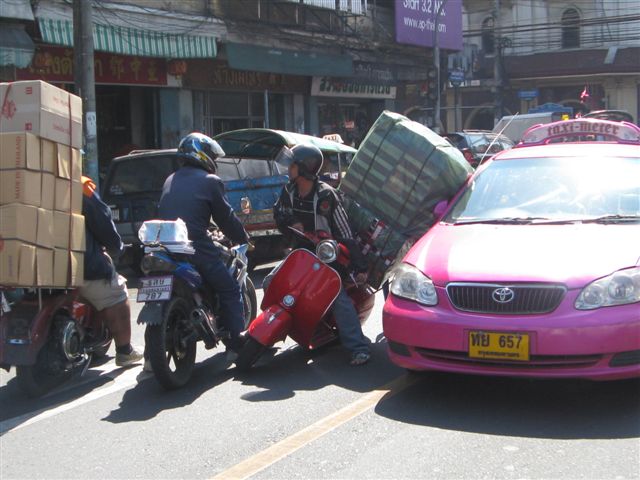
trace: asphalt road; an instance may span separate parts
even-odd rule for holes
[[[552,479],[633,479],[640,478],[640,382],[595,383],[576,381],[540,381],[437,374],[411,375],[392,365],[387,359],[380,321],[382,302],[381,295],[364,331],[372,341],[373,361],[362,367],[348,367],[348,355],[339,345],[310,356],[288,342],[273,359],[239,377],[220,350],[199,350],[198,366],[192,381],[183,389],[167,393],[140,366],[124,369],[114,367],[113,350],[103,364],[92,366],[84,377],[76,378],[40,400],[27,399],[17,389],[12,373],[0,372],[0,478],[4,480],[22,478],[106,479],[117,478],[319,478]],[[134,325],[134,343],[143,344],[143,329]],[[252,276],[258,288],[267,270],[257,270]],[[134,319],[140,308],[134,304]]]

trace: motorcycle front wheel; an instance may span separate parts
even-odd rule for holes
[[[164,388],[170,390],[179,388],[185,385],[192,375],[196,356],[197,336],[193,334],[193,327],[189,317],[191,309],[188,302],[180,297],[173,297],[164,308],[162,322],[158,325],[147,325],[145,335],[146,347],[155,377]]]
[[[242,293],[244,312],[244,329],[248,328],[249,324],[256,318],[257,314],[257,298],[255,288],[253,283],[247,275],[244,285],[242,289]]]

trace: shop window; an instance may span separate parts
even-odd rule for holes
[[[562,15],[561,26],[562,24],[562,48],[576,48],[580,46],[580,17],[578,11],[575,9],[571,8],[564,11]]]
[[[495,44],[494,23],[494,19],[491,17],[484,19],[482,26],[481,40],[482,44],[482,48],[485,54],[495,54]]]

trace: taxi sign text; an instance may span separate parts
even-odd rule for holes
[[[554,136],[564,134],[595,133],[607,134],[610,135],[617,136],[620,129],[618,125],[584,121],[572,121],[574,122],[560,123],[554,123],[553,126],[548,128],[548,136]]]

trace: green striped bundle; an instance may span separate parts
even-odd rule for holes
[[[426,231],[433,222],[433,209],[439,201],[451,198],[465,181],[472,168],[464,158],[461,152],[446,140],[428,128],[399,114],[385,111],[378,118],[363,141],[350,165],[340,186],[340,190],[366,208],[389,225],[405,234]]]

